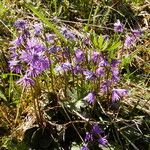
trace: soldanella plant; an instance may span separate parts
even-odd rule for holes
[[[14,40],[10,42],[10,58],[9,65],[11,72],[19,75],[19,77],[16,81],[16,86],[22,87],[23,95],[31,95],[36,117],[36,123],[42,128],[46,128],[48,123],[52,122],[52,116],[46,118],[45,111],[45,107],[62,107],[66,116],[71,122],[76,120],[76,117],[71,116],[71,112],[77,116],[77,120],[84,121],[84,128],[81,134],[72,122],[74,130],[76,130],[80,139],[81,150],[86,150],[91,149],[92,146],[103,147],[109,146],[109,134],[107,130],[105,133],[105,121],[91,114],[89,113],[95,110],[101,110],[104,114],[109,110],[113,110],[117,109],[117,104],[124,100],[125,96],[129,96],[129,89],[125,89],[125,85],[120,84],[121,71],[124,66],[122,64],[122,60],[130,55],[130,48],[134,47],[143,31],[136,29],[129,31],[125,30],[125,25],[118,19],[114,25],[114,29],[111,36],[101,34],[99,35],[91,30],[86,31],[82,30],[80,34],[79,34],[67,26],[61,24],[58,31],[65,37],[66,42],[62,41],[58,36],[49,29],[41,22],[39,21],[32,23],[27,20],[18,19],[14,24],[14,26],[17,32],[17,37],[14,37]],[[49,104],[43,97],[44,93],[50,93],[56,95],[52,99],[53,103]],[[55,134],[59,135],[61,131],[57,130]],[[57,118],[54,124],[59,124]],[[54,140],[56,135],[53,135]]]

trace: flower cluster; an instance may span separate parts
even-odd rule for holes
[[[89,144],[93,142],[95,142],[100,145],[103,146],[107,146],[108,143],[107,138],[108,137],[104,136],[104,131],[100,128],[98,124],[94,124],[92,127],[91,131],[90,132],[86,132],[86,134],[84,140],[85,144],[81,147],[81,150],[89,150],[88,145]]]
[[[141,36],[142,32],[143,31],[139,30],[135,29],[136,30],[131,30],[131,33],[126,35],[126,40],[125,38],[124,46],[125,48],[129,48],[134,45],[135,45],[136,42],[139,37]],[[117,20],[116,24],[115,22],[114,25],[114,31],[117,32],[123,32],[124,30],[124,25],[119,21],[121,20]]]
[[[27,21],[19,19],[14,24],[20,34],[19,35],[15,40],[10,43],[11,45],[10,49],[11,51],[11,60],[9,61],[9,65],[12,72],[17,73],[23,75],[23,79],[22,77],[17,83],[24,86],[25,87],[27,87],[34,84],[34,82],[33,78],[37,76],[43,72],[44,70],[48,69],[51,63],[50,59],[46,56],[47,50],[44,44],[41,42],[40,37],[40,33],[41,33],[43,28],[41,23],[38,23],[34,24],[33,29],[34,30],[29,30],[29,26],[27,22]]]

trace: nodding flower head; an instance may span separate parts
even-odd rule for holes
[[[115,89],[115,87],[112,91],[112,102],[118,101],[118,100],[124,96],[126,96],[128,93],[128,91],[124,89]]]
[[[123,32],[124,28],[124,25],[119,21],[121,20],[117,20],[116,24],[115,22],[114,25],[114,31],[117,32]]]
[[[86,70],[83,71],[83,75],[85,75],[85,79],[88,80],[95,80],[96,78],[96,76],[93,72],[86,69]]]
[[[95,63],[99,60],[100,56],[99,52],[94,51],[92,54],[91,58],[94,63],[95,61]]]
[[[103,67],[100,67],[96,69],[96,73],[97,77],[101,77],[105,75],[105,71]]]
[[[142,34],[142,31],[140,30],[131,30],[132,34],[137,38],[138,37]]]
[[[76,62],[80,62],[84,60],[85,56],[83,51],[79,49],[78,48],[75,52],[75,56]]]
[[[89,150],[88,146],[85,144],[81,147],[81,149],[79,150]]]
[[[93,139],[93,137],[91,133],[87,132],[86,133],[84,140],[86,142],[94,140]]]
[[[61,67],[64,71],[68,71],[72,69],[72,67],[71,63],[67,61],[67,62],[61,64]]]
[[[21,19],[18,19],[18,20],[14,22],[14,26],[19,29],[25,29],[26,25],[26,21]]]
[[[101,134],[105,132],[100,128],[98,124],[97,123],[93,125],[92,128],[92,133],[97,134]]]
[[[108,143],[107,139],[105,138],[107,137],[101,137],[98,139],[98,143],[101,145],[106,146]]]
[[[10,63],[9,64],[10,70],[16,73],[21,73],[22,71],[22,67],[20,63],[20,61],[16,60],[12,60],[8,62]]]
[[[91,93],[87,93],[89,94],[82,99],[84,100],[91,104],[94,104],[95,100],[95,94],[93,92],[89,92]]]
[[[39,35],[41,32],[43,28],[43,27],[42,23],[35,23],[37,24],[33,24],[35,25],[33,26],[35,31],[35,35]]]
[[[125,41],[125,42],[124,44],[125,48],[129,48],[131,46],[135,44],[136,40],[135,36],[131,35],[127,35]]]
[[[75,35],[65,27],[62,27],[61,29],[62,33],[67,39],[74,40],[75,39]]]
[[[17,84],[21,85],[25,88],[29,87],[34,85],[35,82],[30,78],[26,75],[25,76],[17,81]]]

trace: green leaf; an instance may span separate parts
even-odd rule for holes
[[[103,45],[102,51],[106,50],[109,44],[108,40],[107,42],[106,40]]]
[[[37,17],[39,17],[40,20],[44,22],[42,23],[45,23],[49,28],[53,30],[55,34],[59,37],[66,43],[67,43],[67,42],[64,36],[60,33],[55,24],[51,23],[46,17],[45,19],[45,16],[38,11],[37,10],[35,7],[29,4],[25,4],[25,6],[31,10]]]
[[[95,34],[93,38],[93,43],[96,48],[98,45],[97,38]]]
[[[119,42],[117,41],[118,42],[114,42],[111,46],[107,48],[109,51],[117,49],[121,44],[120,40]]]
[[[0,98],[1,98],[6,101],[7,101],[7,99],[4,94],[0,91]]]
[[[103,44],[104,40],[103,36],[101,34],[98,39],[99,48],[102,49]]]

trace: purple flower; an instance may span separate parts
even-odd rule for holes
[[[115,22],[114,25],[114,31],[117,32],[123,32],[124,28],[124,25],[119,21],[121,20],[117,20],[116,24]]]
[[[51,63],[52,62],[48,59],[50,58],[44,57],[41,59],[39,60],[41,61],[37,61],[37,63],[35,65],[41,72],[49,68],[49,67]]]
[[[21,73],[22,71],[22,65],[21,67],[20,61],[14,60],[10,61],[9,62],[9,66],[11,70],[12,71],[16,73]]]
[[[17,84],[21,85],[25,88],[30,87],[28,86],[33,86],[35,82],[30,78],[26,75],[25,76],[17,81]]]
[[[98,139],[98,143],[104,146],[106,146],[108,143],[107,139],[105,138],[107,137],[102,137]]]
[[[113,59],[111,63],[112,68],[113,67],[117,67],[120,63],[122,61],[115,59]]]
[[[33,66],[29,66],[31,67],[26,71],[27,76],[35,77],[39,75],[41,71],[40,72],[39,68]]]
[[[96,74],[99,78],[100,77],[104,76],[105,71],[103,67],[100,67],[96,70]]]
[[[59,46],[54,45],[50,47],[49,50],[50,53],[56,53],[61,50],[61,47]]]
[[[131,46],[135,44],[136,40],[135,36],[130,36],[128,35],[125,40],[125,43],[124,44],[125,48],[129,48]]]
[[[83,41],[85,45],[91,45],[91,41],[90,38],[85,38],[84,41]]]
[[[105,132],[100,128],[98,124],[94,124],[92,128],[92,133],[97,134],[101,134]]]
[[[85,144],[81,147],[81,150],[89,150],[88,146]]]
[[[54,34],[46,33],[46,39],[49,43],[53,43],[54,42],[54,38],[57,36]]]
[[[92,134],[91,134],[88,132],[87,131],[84,139],[85,142],[92,141],[93,139]]]
[[[72,67],[71,63],[67,61],[67,62],[61,64],[61,66],[64,71],[68,71],[72,69]]]
[[[113,89],[112,92],[112,102],[118,101],[118,100],[124,96],[126,96],[128,93],[128,91],[124,89]]]
[[[92,72],[88,70],[84,70],[83,73],[85,75],[85,79],[88,80],[95,80],[96,79],[96,75]]]
[[[103,37],[105,41],[109,41],[109,35],[103,35]]]
[[[91,58],[95,63],[99,60],[100,56],[99,52],[94,51],[91,57]]]
[[[39,35],[41,31],[43,28],[43,27],[42,23],[36,23],[35,25],[34,23],[35,35]]]
[[[15,49],[21,45],[22,43],[23,45],[24,39],[22,35],[20,35],[20,36],[15,39],[15,40],[10,43],[12,46],[13,44],[13,46]]]
[[[28,50],[33,51],[33,48],[35,52],[41,52],[45,51],[46,48],[44,48],[46,47],[41,44],[40,45],[38,39],[34,38],[30,38],[32,39],[27,39],[27,43],[26,48]]]
[[[70,51],[69,47],[65,47],[65,49],[63,49],[62,56],[68,59],[70,59]]]
[[[112,74],[112,80],[116,82],[119,80],[119,69],[116,67],[112,67],[110,70]]]
[[[30,49],[32,50],[27,52],[26,51],[22,51],[21,54],[20,58],[21,60],[31,64],[34,65],[36,64],[34,63],[38,63],[36,62],[41,61],[42,56],[43,58],[43,53],[42,52],[38,52],[38,54],[34,49]]]
[[[79,49],[75,51],[75,54],[76,62],[80,62],[84,60],[85,56],[83,51]]]
[[[83,69],[78,65],[76,65],[73,69],[74,74],[82,73],[83,71]]]
[[[64,71],[62,67],[58,65],[57,65],[54,70],[55,70],[56,73],[58,73],[62,74]]]
[[[90,103],[90,104],[94,104],[95,100],[95,94],[91,92],[92,93],[90,93],[82,99],[84,100]]]
[[[65,27],[62,27],[61,30],[63,35],[68,39],[74,40],[75,39],[75,35]]]
[[[105,80],[107,81],[103,81],[103,82],[100,86],[100,88],[101,92],[105,93],[106,91],[107,93],[112,84],[112,81],[110,80]]]
[[[140,30],[131,30],[132,34],[137,38],[138,37],[142,34],[142,31]]]
[[[15,51],[17,50],[13,50],[13,52],[11,54],[11,58],[15,60],[19,58],[19,56],[17,52]]]
[[[109,65],[108,61],[107,61],[103,58],[101,56],[101,59],[99,65],[101,67],[105,67]]]
[[[14,22],[14,26],[21,29],[24,29],[26,25],[26,21],[21,19],[18,19],[18,20]]]

